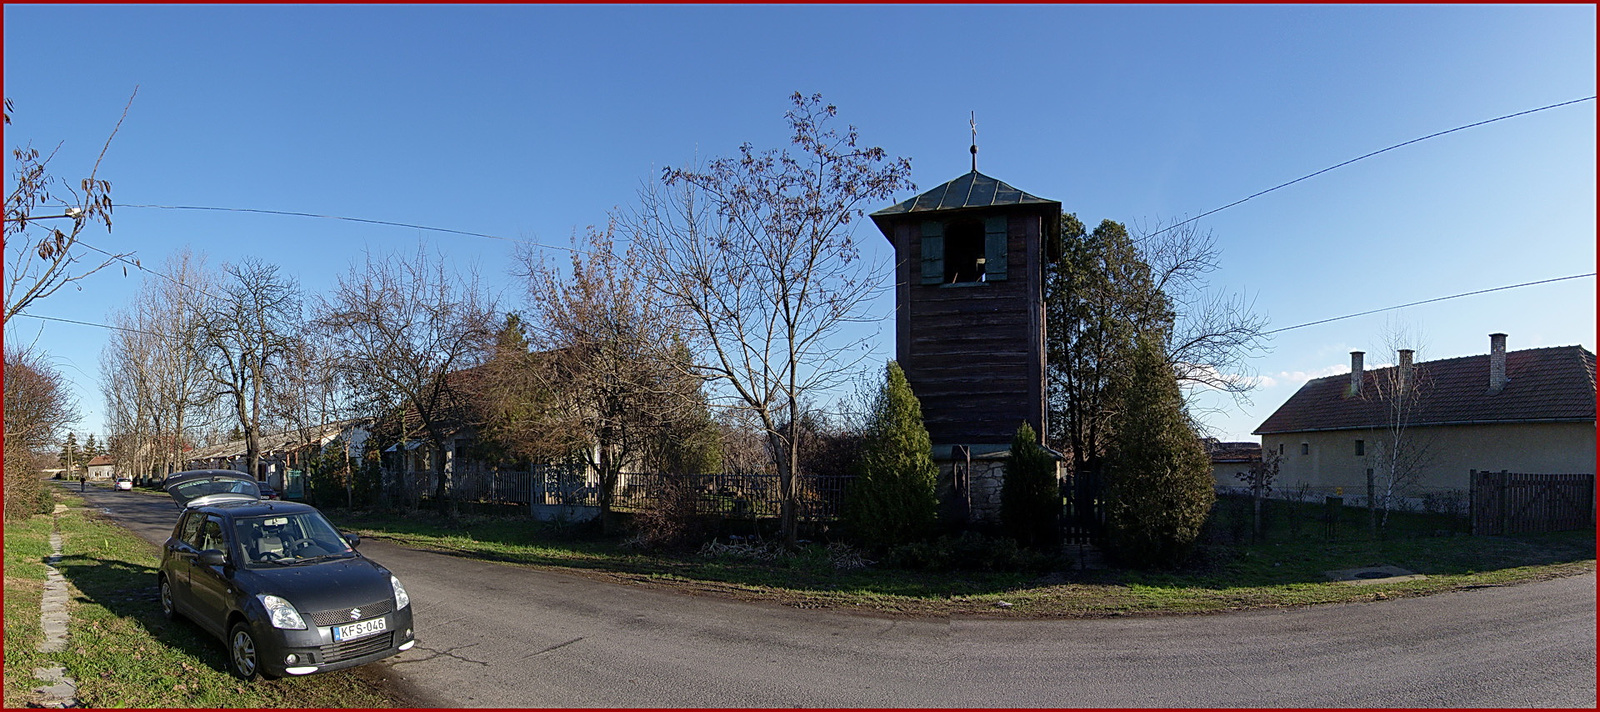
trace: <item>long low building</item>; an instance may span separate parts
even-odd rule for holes
[[[1483,470],[1559,474],[1594,474],[1596,451],[1595,355],[1579,345],[1506,352],[1506,334],[1491,334],[1489,354],[1413,363],[1411,351],[1401,350],[1397,366],[1364,371],[1362,352],[1352,352],[1351,374],[1310,380],[1254,432],[1262,438],[1264,456],[1280,458],[1279,489],[1306,484],[1320,493],[1345,495],[1348,501],[1364,501],[1371,480],[1380,496],[1394,473],[1399,473],[1394,495],[1411,499],[1463,495],[1470,487],[1470,471]]]

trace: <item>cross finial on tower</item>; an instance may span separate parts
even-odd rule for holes
[[[971,129],[972,143],[970,147],[970,152],[972,156],[972,172],[976,173],[976,157],[978,150],[976,142],[976,133],[975,110],[971,115],[969,122]]]

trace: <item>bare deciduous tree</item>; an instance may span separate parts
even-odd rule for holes
[[[551,446],[582,458],[599,478],[599,503],[605,527],[613,527],[609,511],[622,468],[644,465],[647,456],[663,454],[665,440],[689,441],[695,437],[695,413],[704,418],[705,402],[681,337],[680,312],[658,308],[653,291],[636,277],[644,272],[644,257],[636,248],[617,253],[613,223],[601,230],[591,226],[581,239],[575,238],[569,269],[564,272],[544,262],[531,247],[518,248],[519,275],[525,280],[532,351],[523,362],[522,379],[544,399],[544,407],[528,408],[543,442],[519,446],[524,453]]]
[[[317,322],[329,335],[332,359],[352,387],[354,395],[369,413],[414,412],[432,452],[431,462],[435,481],[434,501],[441,510],[449,506],[444,446],[462,424],[448,417],[458,409],[460,394],[450,374],[478,365],[486,355],[493,335],[493,308],[474,275],[459,277],[420,245],[413,256],[367,257],[339,278],[332,295],[319,301]],[[418,494],[405,482],[400,495],[413,507]]]
[[[320,462],[325,439],[329,437],[328,426],[344,421],[354,413],[352,394],[336,364],[326,357],[332,350],[330,335],[311,324],[289,340],[277,378],[278,382],[273,403],[274,420],[283,424],[296,435],[299,445],[308,456]],[[349,454],[350,443],[341,441],[343,452],[338,456],[339,470],[329,473],[318,472],[314,474],[335,476],[346,493],[346,506],[354,506],[354,485]]]
[[[865,308],[882,272],[861,259],[851,226],[869,203],[890,199],[898,190],[911,188],[909,160],[890,158],[882,148],[859,146],[854,126],[841,131],[830,127],[837,108],[823,103],[820,95],[794,94],[787,114],[796,153],[781,149],[759,152],[745,143],[738,157],[714,160],[707,166],[665,170],[661,186],[646,188],[630,227],[651,260],[652,282],[669,308],[683,312],[690,344],[700,351],[701,372],[719,387],[718,394],[754,413],[769,440],[780,479],[783,536],[787,545],[795,544],[797,496],[794,479],[801,452],[796,434],[804,395],[842,382],[866,352],[835,341],[844,325],[866,320]]]
[[[1262,535],[1262,512],[1263,500],[1271,495],[1281,469],[1282,456],[1274,452],[1263,452],[1261,460],[1253,463],[1249,469],[1235,473],[1235,477],[1249,489],[1252,500],[1252,531],[1255,539],[1259,540]]]
[[[271,423],[272,405],[279,382],[276,378],[302,325],[301,297],[297,281],[283,275],[277,266],[249,257],[237,264],[224,267],[226,277],[206,306],[196,346],[205,362],[211,385],[211,394],[225,403],[245,437],[247,471],[257,478],[265,477],[260,468],[260,437],[263,427]]]
[[[1242,399],[1255,385],[1250,376],[1250,359],[1266,351],[1266,320],[1243,295],[1218,292],[1209,289],[1206,276],[1220,267],[1221,253],[1211,232],[1201,232],[1197,223],[1189,222],[1164,230],[1159,223],[1136,240],[1152,271],[1153,287],[1168,298],[1173,320],[1166,345],[1168,359],[1174,366],[1179,384],[1192,392],[1195,387],[1217,390]]]
[[[56,151],[44,156],[30,145],[13,147],[12,186],[6,200],[4,223],[4,242],[6,249],[4,289],[4,324],[37,300],[47,298],[66,285],[73,284],[132,254],[101,253],[104,259],[86,259],[88,251],[78,239],[82,231],[92,223],[102,224],[110,233],[112,208],[109,182],[97,177],[100,165],[131,104],[132,96],[85,179],[75,186],[49,172],[49,163]],[[13,101],[5,98],[4,125],[12,124]],[[58,219],[70,221],[70,228],[56,227]]]
[[[1383,414],[1379,436],[1369,448],[1369,524],[1375,536],[1378,527],[1386,527],[1389,514],[1398,498],[1411,495],[1433,460],[1433,438],[1415,428],[1422,401],[1431,385],[1427,370],[1415,366],[1424,346],[1421,334],[1402,323],[1390,321],[1381,335],[1383,353],[1395,353],[1399,361],[1394,367],[1374,371],[1374,392],[1365,395],[1381,404]]]
[[[184,448],[196,441],[196,432],[214,420],[213,411],[207,407],[209,399],[203,358],[193,346],[200,335],[205,304],[203,295],[215,286],[203,259],[186,249],[169,256],[159,278],[149,278],[128,308],[113,312],[109,321],[116,327],[101,354],[102,385],[107,408],[108,448],[119,470],[143,479],[182,469]]]

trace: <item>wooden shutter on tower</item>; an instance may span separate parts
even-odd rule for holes
[[[1003,216],[985,218],[985,281],[1003,281],[1007,279],[1008,262],[1007,257],[1008,232],[1007,227],[1007,217]]]
[[[921,283],[926,285],[931,284],[941,284],[944,276],[944,236],[942,223],[938,221],[924,221],[921,225]]]

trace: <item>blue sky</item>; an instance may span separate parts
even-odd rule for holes
[[[968,171],[968,112],[977,112],[980,170],[1034,194],[1058,200],[1091,226],[1103,219],[1146,224],[1190,217],[1370,151],[1457,126],[1595,94],[1594,6],[213,6],[4,6],[4,93],[17,104],[6,145],[62,146],[52,166],[74,180],[89,166],[136,84],[139,94],[101,169],[117,203],[285,210],[437,226],[562,246],[581,227],[602,222],[666,166],[733,153],[741,142],[774,148],[787,139],[783,116],[791,92],[821,92],[868,143],[909,158],[920,191]],[[1202,219],[1223,250],[1212,288],[1247,294],[1275,328],[1456,293],[1595,271],[1595,101],[1589,101],[1438,137],[1350,165]],[[1386,323],[1401,322],[1422,333],[1421,359],[1486,353],[1489,332],[1508,332],[1510,349],[1595,343],[1595,280],[1588,278],[1454,300],[1284,332],[1250,368],[1262,381],[1246,406],[1205,398],[1207,425],[1224,439],[1243,439],[1307,378],[1347,370],[1350,350],[1367,350],[1369,366],[1394,360],[1377,352]],[[239,213],[118,208],[113,234],[85,233],[94,246],[133,252],[149,267],[188,244],[217,264],[252,255],[280,264],[310,292],[324,292],[363,250],[413,249],[421,239],[517,300],[509,242],[339,221]],[[79,389],[83,430],[102,431],[98,365],[103,329],[16,318],[6,339],[36,339]],[[141,278],[110,269],[33,307],[36,314],[101,323],[138,290]],[[884,295],[873,354],[892,356],[893,296]],[[865,220],[857,226],[880,262],[891,252]]]

